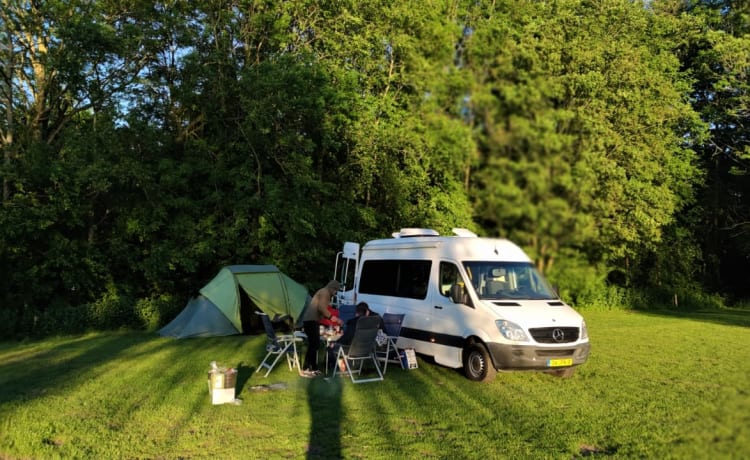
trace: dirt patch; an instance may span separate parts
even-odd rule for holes
[[[617,452],[617,448],[613,447],[600,447],[592,445],[582,444],[579,449],[579,454],[573,458],[587,457],[600,456],[606,456],[613,455]]]

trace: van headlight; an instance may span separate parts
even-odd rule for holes
[[[585,340],[588,339],[588,332],[587,327],[585,321],[582,321],[581,326],[581,334],[580,338],[581,340]]]
[[[516,324],[512,322],[505,320],[496,320],[496,324],[498,329],[505,339],[513,341],[522,342],[529,341],[523,329]]]

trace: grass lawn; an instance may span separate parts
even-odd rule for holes
[[[750,313],[725,311],[686,315],[584,310],[592,343],[591,359],[568,380],[537,373],[502,373],[490,384],[471,383],[458,372],[419,359],[419,368],[411,371],[390,367],[384,382],[354,385],[348,380],[302,379],[281,364],[266,379],[253,371],[264,355],[264,335],[176,340],[138,332],[101,333],[20,343],[0,342],[0,459],[289,459],[312,458],[381,459],[569,459],[573,458],[734,459],[750,458]],[[242,405],[210,405],[206,376],[212,360],[239,369],[237,389]],[[253,386],[285,383],[282,389],[259,391]]]

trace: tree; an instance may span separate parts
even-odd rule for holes
[[[706,185],[701,191],[697,212],[701,218],[693,226],[695,233],[702,236],[705,265],[701,277],[707,288],[737,296],[747,296],[750,279],[745,268],[750,252],[750,207],[748,200],[750,189],[750,137],[747,130],[750,125],[750,79],[748,72],[750,62],[747,51],[750,46],[750,6],[745,2],[721,1],[696,1],[683,4],[673,10],[673,14],[688,14],[696,23],[690,34],[685,34],[685,44],[679,49],[683,66],[696,76],[692,91],[693,105],[710,128],[708,137],[696,145],[707,180]]]
[[[662,228],[674,220],[675,213],[691,199],[691,185],[700,181],[689,146],[684,144],[684,134],[700,132],[700,127],[683,94],[688,85],[670,48],[674,45],[669,23],[632,2],[584,2],[572,0],[550,4],[521,2],[504,4],[490,10],[485,17],[477,15],[474,34],[468,44],[467,63],[476,76],[477,85],[472,94],[473,108],[481,134],[482,164],[475,181],[476,208],[485,228],[512,237],[528,247],[542,270],[551,270],[557,254],[564,248],[574,249],[593,265],[603,261],[609,269],[629,270],[644,251],[652,251],[660,241]]]
[[[6,314],[15,321],[25,321],[50,308],[85,303],[102,293],[100,282],[109,278],[105,254],[99,252],[99,231],[113,211],[108,202],[113,188],[113,172],[117,171],[116,149],[106,143],[111,140],[118,107],[117,96],[132,84],[144,64],[137,52],[139,28],[131,26],[123,14],[107,9],[105,2],[36,2],[12,0],[4,3],[2,13],[4,46],[0,58],[4,62],[1,104],[6,115],[0,129],[3,141],[3,212],[0,216],[0,256],[2,272],[3,303],[9,306]]]

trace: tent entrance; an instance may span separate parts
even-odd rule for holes
[[[262,321],[260,317],[255,312],[263,312],[252,300],[243,289],[239,289],[240,305],[240,317],[243,335],[255,335],[264,332]]]

